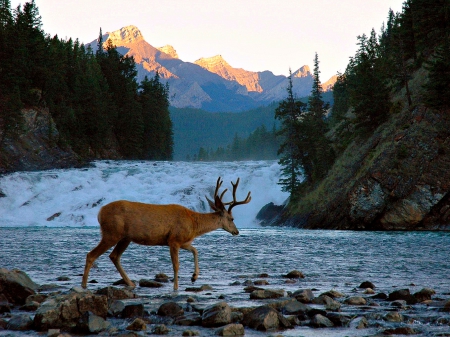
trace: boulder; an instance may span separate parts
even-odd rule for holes
[[[231,322],[231,309],[226,302],[220,302],[209,306],[203,311],[202,316],[202,326],[207,327],[217,327],[232,323]]]
[[[65,295],[58,295],[49,297],[38,309],[34,318],[34,324],[37,331],[45,331],[49,329],[57,329],[72,330],[76,328],[80,319],[85,312],[90,312],[105,319],[106,317],[108,308],[107,297],[103,295],[95,295],[89,292],[79,293],[72,293]]]
[[[175,302],[164,302],[159,308],[157,314],[160,316],[176,317],[184,314],[184,311],[182,307]]]
[[[35,294],[37,289],[38,289],[38,285],[32,281],[28,275],[22,271],[18,270],[8,270],[0,267],[0,295],[4,296],[9,303],[23,305],[25,302],[27,297]]]
[[[426,301],[431,300],[432,296],[433,295],[437,293],[432,289],[430,288],[424,288],[417,292],[412,295],[417,299],[418,302],[422,302]]]
[[[219,336],[242,336],[245,334],[244,327],[242,324],[228,324],[220,328],[215,331],[215,334]]]
[[[280,322],[279,318],[280,314],[274,309],[270,307],[266,306],[261,306],[251,311],[244,315],[243,324],[248,327],[257,330],[264,331],[275,330],[280,327]]]
[[[320,314],[316,314],[311,318],[310,323],[311,326],[317,328],[322,328],[333,327],[334,325],[332,321],[326,317]]]
[[[403,322],[404,320],[403,316],[398,312],[389,312],[382,318],[386,321],[391,322]]]
[[[295,279],[301,278],[305,278],[304,274],[301,272],[297,270],[293,270],[288,273],[288,274],[282,276],[285,278],[297,278]]]
[[[210,285],[203,285],[199,287],[189,287],[185,289],[185,291],[190,292],[198,292],[210,290],[214,290],[213,289]]]
[[[387,329],[383,331],[383,334],[386,335],[415,335],[419,333],[414,329],[410,327],[396,327],[398,328]]]
[[[330,297],[326,295],[321,295],[319,296],[314,298],[312,301],[313,304],[320,304],[325,305],[326,310],[335,311],[339,311],[341,304]]]
[[[284,314],[289,315],[305,315],[312,309],[309,306],[296,300],[295,301],[291,301],[287,303],[284,307],[281,308],[281,312]]]
[[[367,302],[365,298],[358,296],[353,296],[344,300],[344,303],[350,305],[363,305],[367,304]]]
[[[333,299],[338,298],[345,297],[345,294],[339,292],[335,290],[332,290],[325,292],[319,295],[321,296],[325,295],[331,297]]]
[[[254,290],[254,291],[250,293],[250,299],[272,299],[284,297],[287,293],[282,289],[264,289],[262,290]]]
[[[314,297],[314,294],[313,294],[311,289],[302,289],[294,292],[291,296],[292,297],[294,297],[298,301],[304,303],[311,303]]]
[[[79,322],[78,321],[77,329],[78,331],[89,334],[92,333],[98,333],[107,329],[110,327],[110,322],[108,322],[103,318],[94,314],[93,313],[88,311],[88,312],[83,313]]]
[[[145,331],[147,328],[146,323],[140,318],[136,318],[131,324],[126,327],[126,330],[135,331]]]
[[[31,317],[28,315],[20,315],[16,316],[13,316],[8,322],[6,327],[8,330],[19,331],[24,331],[32,329],[33,325],[33,321]]]
[[[354,329],[364,329],[368,328],[369,324],[366,318],[362,316],[361,317],[357,317],[352,320],[351,321],[349,324],[350,327]]]
[[[158,288],[163,287],[163,284],[159,282],[152,280],[145,279],[141,279],[140,281],[139,279],[139,286],[141,287]]]
[[[335,312],[330,312],[326,314],[326,317],[331,321],[332,321],[335,326],[348,326],[349,322],[351,321],[352,317],[346,314],[339,313]]]
[[[190,312],[186,313],[185,311],[185,313],[181,315],[176,317],[174,321],[174,324],[184,326],[188,326],[201,325],[202,318],[200,314],[197,312]]]
[[[369,281],[365,281],[361,283],[359,287],[360,288],[367,289],[365,288],[375,289],[375,285],[371,282]]]
[[[152,333],[158,335],[164,335],[169,333],[170,331],[165,324],[159,324],[154,327]]]
[[[399,289],[389,294],[389,295],[387,299],[389,301],[401,300],[405,300],[408,304],[415,304],[419,301],[412,295],[411,296],[409,289]]]
[[[132,299],[138,297],[131,291],[126,289],[122,289],[110,286],[107,287],[103,288],[102,288],[96,291],[96,294],[101,295],[105,295],[109,301],[114,300],[128,299]]]
[[[167,283],[169,282],[169,278],[166,274],[162,273],[160,273],[156,275],[155,276],[154,280],[157,282],[163,283]]]
[[[115,317],[129,318],[132,317],[139,317],[143,316],[144,308],[143,303],[138,300],[134,299],[123,299],[119,300],[113,300],[110,304],[108,310],[108,314]]]

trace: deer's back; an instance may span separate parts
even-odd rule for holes
[[[194,239],[192,228],[192,211],[180,205],[163,205],[149,204],[119,200],[110,203],[102,207],[99,213],[98,218],[102,232],[103,237],[108,236],[119,240],[123,238],[128,238],[132,241],[140,244],[149,245],[166,245],[172,240],[188,242]]]

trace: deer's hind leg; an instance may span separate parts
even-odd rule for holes
[[[191,281],[194,283],[197,279],[199,275],[200,270],[199,269],[198,257],[198,253],[197,249],[190,244],[186,244],[180,247],[182,248],[193,253],[194,261],[194,272],[191,278]]]
[[[97,258],[103,254],[110,248],[116,244],[116,242],[109,241],[109,242],[102,238],[99,244],[92,250],[87,254],[86,258],[86,262],[83,276],[82,281],[82,287],[85,288],[87,287],[87,283],[90,270],[93,264]]]
[[[131,281],[126,273],[122,267],[120,261],[121,256],[125,250],[126,250],[129,245],[131,241],[128,239],[121,239],[117,244],[114,249],[109,256],[111,260],[114,264],[116,268],[119,272],[121,276],[124,281],[128,286],[135,287],[135,284]]]

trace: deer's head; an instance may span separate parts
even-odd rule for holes
[[[218,194],[219,189],[222,183],[220,176],[217,181],[216,187],[214,195],[214,202],[206,197],[210,207],[220,215],[220,221],[221,228],[233,235],[238,235],[239,231],[234,223],[234,219],[232,215],[232,208],[235,206],[248,203],[251,201],[250,191],[245,200],[241,201],[236,201],[236,192],[239,182],[239,177],[235,183],[231,182],[233,189],[233,201],[225,203],[221,200],[227,190],[226,188],[219,197]],[[230,205],[228,209],[226,209],[226,205]]]

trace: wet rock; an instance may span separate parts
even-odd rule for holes
[[[244,316],[244,314],[242,312],[238,311],[232,311],[231,314],[231,321],[232,323],[241,322],[243,320]]]
[[[334,326],[333,322],[326,317],[320,314],[316,314],[311,318],[310,323],[311,326],[317,328],[321,328],[332,327]]]
[[[331,321],[332,321],[335,326],[348,326],[352,318],[349,315],[341,313],[334,312],[330,312],[326,314],[326,317]]]
[[[280,324],[279,317],[279,313],[274,309],[270,307],[266,306],[261,306],[244,315],[243,324],[248,327],[253,329],[262,331],[275,330],[279,328]]]
[[[143,303],[138,300],[134,299],[125,299],[121,300],[114,300],[109,304],[108,314],[112,316],[125,318],[138,317],[143,316],[144,308]]]
[[[182,336],[200,336],[200,335],[199,331],[193,330],[184,330],[182,334]]]
[[[202,326],[207,327],[216,327],[225,325],[231,323],[231,309],[226,302],[220,302],[209,306],[203,311],[202,316]]]
[[[12,304],[8,302],[7,297],[2,294],[0,294],[0,314],[6,313],[11,311]]]
[[[49,329],[47,333],[47,337],[58,337],[60,335],[61,331],[61,329]]]
[[[330,297],[326,295],[320,295],[312,300],[312,303],[315,304],[320,304],[325,305],[325,309],[328,310],[333,311],[337,311],[340,309],[341,305],[341,304]]]
[[[89,292],[81,293],[75,293],[73,292],[67,295],[57,295],[49,297],[38,309],[34,318],[34,323],[36,330],[41,331],[47,330],[51,328],[58,328],[66,330],[71,330],[75,328],[79,320],[84,313],[89,311],[98,316],[106,318],[108,308],[107,303],[107,297],[103,295],[95,295]]]
[[[394,307],[402,309],[406,309],[407,305],[407,302],[404,300],[396,300],[392,302],[391,301],[391,306]]]
[[[286,294],[284,290],[282,289],[266,289],[262,290],[254,290],[250,295],[250,299],[254,299],[258,300],[263,299],[272,299],[284,297]]]
[[[384,330],[383,333],[385,335],[414,335],[419,333],[414,329],[410,327],[396,327],[398,328],[388,329]]]
[[[285,278],[294,278],[296,279],[301,278],[305,278],[304,274],[301,272],[297,270],[293,270],[288,273],[288,274],[282,276]]]
[[[388,297],[388,295],[384,293],[379,293],[375,295],[370,298],[377,299],[386,300]]]
[[[39,303],[39,304],[44,302],[48,297],[48,295],[44,294],[35,294],[27,297],[25,302],[26,304],[29,303],[35,302]]]
[[[190,292],[197,292],[213,290],[213,288],[209,285],[203,285],[199,287],[189,287],[185,289],[185,291]]]
[[[131,324],[126,327],[126,330],[135,331],[145,331],[147,328],[146,323],[140,318],[136,318]],[[156,334],[164,334],[159,332]]]
[[[124,309],[121,312],[120,316],[123,318],[130,318],[143,317],[144,315],[144,305],[141,303],[133,303],[135,304],[130,304],[126,305]]]
[[[39,308],[40,304],[41,303],[35,302],[27,302],[27,303],[20,307],[19,309],[25,311],[35,311]],[[1,308],[0,310],[1,312]]]
[[[157,282],[164,283],[168,283],[170,281],[169,277],[165,274],[164,273],[160,273],[156,275],[155,274],[154,280]]]
[[[375,285],[371,282],[369,281],[365,281],[360,284],[359,288],[363,288],[364,289],[366,288],[375,289]]]
[[[404,320],[403,316],[398,312],[389,312],[382,318],[386,321],[391,322],[403,322]]]
[[[443,311],[450,312],[450,300],[448,300],[444,303],[443,307]]]
[[[215,334],[219,336],[242,336],[245,334],[244,327],[242,324],[228,324],[220,328],[215,331]]]
[[[102,288],[96,291],[96,294],[100,295],[104,295],[106,296],[108,300],[132,299],[138,297],[131,291],[126,289],[122,289],[110,286],[104,288]]]
[[[369,294],[367,295],[375,294],[375,291],[371,288],[367,288],[364,290],[364,294]]]
[[[294,292],[294,293],[290,296],[293,297],[298,301],[304,303],[311,303],[314,297],[314,295],[311,289],[302,289]]]
[[[251,285],[249,286],[248,286],[244,288],[244,292],[249,293],[251,293],[256,290],[264,290],[264,288],[253,286],[255,285]]]
[[[24,304],[27,297],[36,293],[38,286],[37,284],[33,282],[27,274],[19,270],[8,270],[0,267],[0,295],[3,295],[7,301],[13,304]]]
[[[269,282],[266,280],[257,280],[253,283],[256,285],[269,285]]]
[[[16,316],[13,316],[8,322],[6,328],[7,330],[20,331],[24,331],[32,329],[33,325],[33,321],[31,317],[28,315],[20,315]]]
[[[201,325],[202,319],[201,315],[197,312],[188,312],[190,313],[185,313],[182,315],[176,317],[174,321],[174,324],[184,326],[188,326]]]
[[[237,286],[241,285],[241,282],[237,281],[235,281],[230,284],[228,285],[233,286]]]
[[[161,305],[158,310],[157,314],[161,316],[176,317],[184,314],[184,311],[182,307],[175,302],[166,302]]]
[[[152,333],[158,335],[164,335],[169,333],[170,331],[167,327],[167,326],[163,324],[159,324],[154,327]]]
[[[339,292],[335,290],[331,290],[326,292],[325,292],[321,294],[320,295],[320,296],[325,295],[331,297],[333,299],[338,298],[345,297],[345,294]]]
[[[56,279],[58,281],[69,281],[70,279],[69,277],[65,276],[61,276]]]
[[[81,317],[81,318],[77,326],[77,330],[86,333],[98,333],[105,330],[109,328],[110,324],[109,322],[108,322],[103,318],[94,314],[91,312],[85,312]]]
[[[159,282],[151,280],[146,279],[143,279],[139,280],[139,286],[142,287],[156,288],[163,287],[163,284]]]
[[[344,300],[344,303],[350,305],[365,305],[367,302],[365,298],[358,296],[352,296],[354,297],[350,297]]]
[[[296,300],[295,301],[291,301],[281,308],[281,312],[284,314],[291,315],[306,315],[312,308],[309,306]]]
[[[388,298],[386,299],[389,301],[401,300],[405,300],[408,304],[415,304],[418,302],[416,298],[412,295],[410,293],[409,289],[399,289],[389,294]]]
[[[2,318],[0,318],[0,331],[6,329],[7,325],[8,322]]]
[[[413,294],[413,295],[417,300],[418,302],[422,302],[426,301],[431,300],[432,296],[436,294],[435,290],[434,290],[430,288],[424,288],[419,291]]]
[[[362,316],[363,317],[357,317],[352,320],[351,321],[349,324],[350,328],[357,329],[364,329],[368,328],[369,324],[366,318]]]

